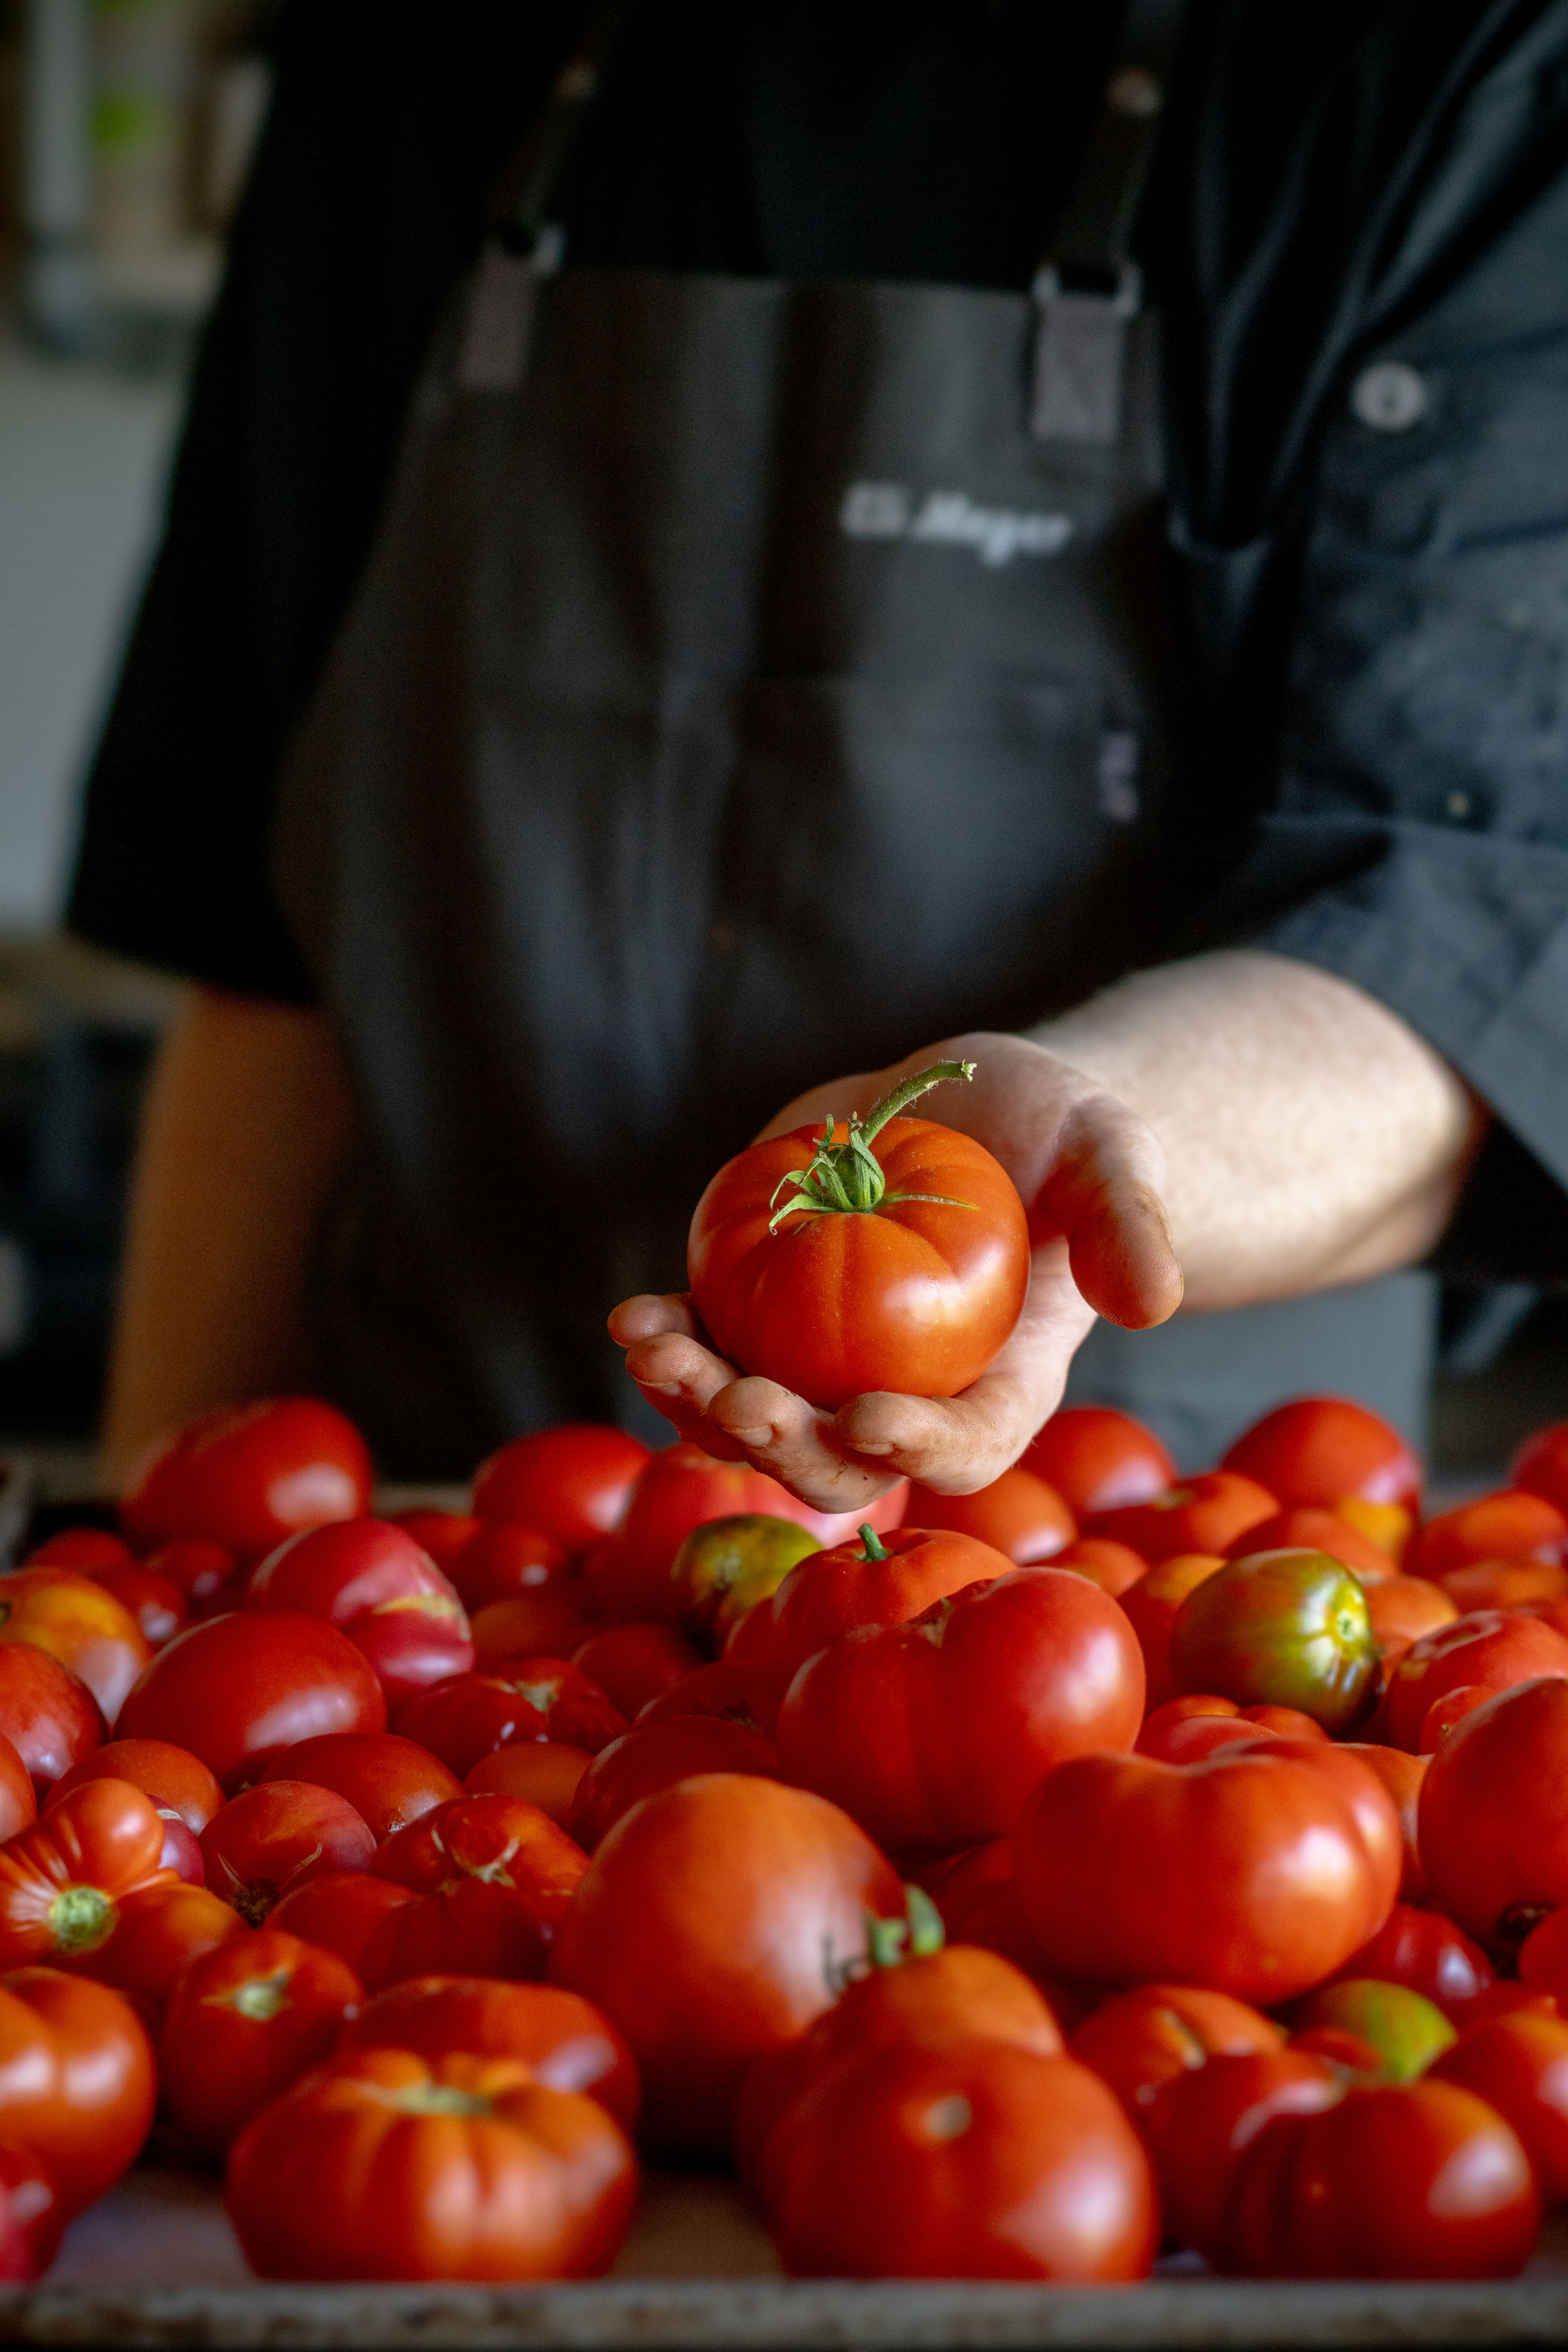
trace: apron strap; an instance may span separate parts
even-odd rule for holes
[[[1128,249],[1131,230],[1153,155],[1168,78],[1184,20],[1187,0],[1131,0],[1080,167],[1032,289],[1037,313],[1030,428],[1038,439],[1104,446],[1115,443],[1121,425],[1122,362],[1126,324],[1142,305],[1142,276]]]
[[[546,106],[511,153],[492,189],[486,213],[492,239],[510,253],[527,255],[543,270],[560,266],[563,233],[548,215],[555,193],[588,113],[600,92],[605,69],[628,26],[638,0],[598,0],[586,13],[581,35],[556,76]]]

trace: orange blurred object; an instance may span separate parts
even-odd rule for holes
[[[7,1574],[0,1587],[0,1643],[24,1642],[45,1652],[85,1685],[111,1727],[126,1696],[154,1653],[133,1615],[103,1587],[86,1575],[66,1569],[47,1566]]]
[[[1416,1523],[1415,1512],[1400,1505],[1372,1502],[1359,1496],[1349,1496],[1341,1497],[1333,1507],[1335,1516],[1367,1537],[1395,1563],[1402,1561]]]
[[[470,1626],[475,1652],[475,1671],[483,1674],[503,1662],[521,1656],[544,1655],[569,1658],[596,1628],[579,1605],[576,1586],[566,1589],[554,1588],[493,1601],[475,1612]]]
[[[1057,1491],[1031,1471],[1014,1466],[987,1486],[966,1496],[942,1496],[917,1483],[910,1486],[903,1522],[906,1528],[943,1529],[970,1535],[1005,1554],[1016,1565],[1032,1565],[1053,1559],[1078,1533],[1071,1512]]]
[[[480,1759],[465,1776],[463,1787],[470,1794],[498,1793],[520,1798],[538,1807],[560,1826],[566,1827],[580,1781],[593,1759],[587,1751],[559,1741],[521,1741],[504,1747]]]
[[[1148,1572],[1146,1561],[1128,1546],[1103,1538],[1079,1537],[1052,1558],[1052,1566],[1072,1570],[1089,1578],[1113,1598],[1119,1598]]]
[[[1490,1494],[1432,1518],[1415,1534],[1404,1564],[1408,1572],[1436,1580],[1452,1570],[1473,1563],[1502,1559],[1559,1562],[1568,1549],[1568,1517],[1543,1497],[1521,1489],[1506,1489]]]
[[[1559,1601],[1568,1599],[1568,1570],[1558,1564],[1519,1559],[1502,1559],[1475,1562],[1446,1572],[1436,1580],[1460,1613],[1487,1609],[1509,1609],[1527,1602]]]
[[[1186,1481],[1144,1503],[1099,1516],[1089,1531],[1125,1543],[1154,1565],[1185,1552],[1228,1552],[1237,1538],[1278,1515],[1279,1507],[1273,1495],[1251,1479],[1237,1473],[1220,1469]]]
[[[1396,1574],[1395,1561],[1367,1535],[1361,1533],[1336,1511],[1318,1507],[1290,1507],[1240,1534],[1227,1549],[1234,1559],[1268,1549],[1297,1548],[1321,1551],[1352,1571],[1365,1587],[1386,1580]]]
[[[1132,1624],[1144,1655],[1147,1681],[1147,1706],[1151,1711],[1176,1695],[1169,1664],[1169,1635],[1177,1612],[1192,1590],[1226,1564],[1222,1554],[1188,1552],[1161,1562],[1117,1598]]]
[[[1334,1508],[1348,1496],[1413,1510],[1418,1506],[1422,1478],[1420,1461],[1392,1424],[1363,1404],[1341,1397],[1306,1397],[1289,1401],[1264,1416],[1239,1438],[1226,1455],[1222,1466],[1254,1478],[1277,1496],[1282,1507],[1314,1507]]]
[[[1382,1658],[1388,1664],[1418,1638],[1452,1621],[1460,1612],[1449,1595],[1439,1585],[1412,1576],[1397,1575],[1367,1590],[1368,1614]]]
[[[1160,1439],[1132,1416],[1108,1406],[1082,1405],[1059,1410],[1035,1435],[1019,1465],[1047,1481],[1079,1518],[1147,1500],[1176,1483],[1176,1466]]]

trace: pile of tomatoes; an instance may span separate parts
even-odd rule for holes
[[[1180,1483],[1153,1436],[1109,1408],[1063,1411],[994,1486],[961,1500],[900,1487],[858,1526],[823,1517],[751,1469],[583,1425],[519,1438],[479,1466],[469,1509],[374,1515],[363,1443],[329,1406],[298,1398],[206,1416],[158,1448],[122,1501],[119,1529],[68,1528],[0,1582],[0,2275],[38,2276],[70,2217],[107,2189],[152,2138],[164,2158],[221,2167],[245,2254],[263,2277],[520,2279],[594,2275],[612,2263],[637,2205],[639,2149],[737,2167],[791,2273],[1134,2281],[1167,2248],[1235,2273],[1501,2277],[1530,2257],[1542,2211],[1568,2190],[1568,1425],[1526,1445],[1506,1490],[1422,1521],[1419,1465],[1392,1429],[1355,1404],[1307,1399],[1270,1413],[1209,1474]]]

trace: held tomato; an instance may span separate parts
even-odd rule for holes
[[[392,2279],[513,2280],[590,2277],[609,2265],[629,2221],[637,2195],[637,2160],[620,2126],[595,2099],[545,2087],[520,2062],[457,2053],[429,2061],[404,2049],[345,2052],[258,2114],[242,2132],[230,2155],[228,2209],[247,2259],[260,2277],[336,2280]]]
[[[1409,1572],[1435,1581],[1452,1570],[1482,1561],[1513,1558],[1558,1565],[1568,1554],[1568,1517],[1542,1496],[1523,1490],[1501,1490],[1455,1508],[1428,1521],[1415,1536],[1404,1564]]]
[[[160,2033],[159,2060],[164,2101],[175,2124],[202,2153],[221,2158],[249,2117],[330,2054],[345,2022],[357,2015],[362,1991],[357,1979],[342,1958],[287,1933],[266,1929],[237,1935],[190,1966],[171,2000]]]
[[[150,1800],[129,1782],[97,1779],[84,1783],[36,1822],[0,1846],[0,1964],[9,1968],[41,1960],[59,1965],[88,1958],[108,1941],[118,1923],[120,1905],[142,1889],[174,1884],[173,1874],[160,1869],[164,1826]]]
[[[1240,1536],[1279,1514],[1277,1498],[1259,1485],[1236,1472],[1220,1470],[1192,1478],[1145,1502],[1097,1515],[1091,1531],[1126,1544],[1154,1566],[1182,1554],[1226,1553]]]
[[[214,1619],[177,1636],[153,1658],[124,1706],[118,1727],[122,1737],[165,1738],[191,1748],[230,1792],[258,1778],[279,1750],[304,1739],[332,1733],[384,1731],[386,1701],[364,1655],[339,1631],[322,1620],[303,1614],[247,1612]]]
[[[1246,1474],[1277,1496],[1282,1507],[1332,1507],[1347,1496],[1413,1512],[1418,1507],[1422,1481],[1420,1461],[1392,1425],[1364,1406],[1345,1398],[1300,1398],[1271,1411],[1240,1437],[1224,1458],[1224,1468]]]
[[[297,1885],[332,1872],[366,1869],[376,1853],[375,1837],[352,1803],[330,1789],[302,1780],[271,1779],[231,1799],[203,1832],[201,1843],[207,1885],[237,1912],[248,1927],[258,1929],[280,1899]]]
[[[1379,1662],[1363,1588],[1352,1573],[1325,1553],[1310,1550],[1261,1551],[1233,1560],[1197,1585],[1179,1609],[1170,1632],[1169,1660],[1173,1678],[1183,1692],[1215,1692],[1244,1706],[1274,1706],[1302,1711],[1331,1734],[1348,1731],[1375,1701]]]
[[[717,1772],[783,1777],[773,1740],[736,1722],[704,1715],[671,1717],[637,1726],[599,1753],[579,1784],[568,1827],[584,1851],[593,1852],[616,1821],[643,1799],[695,1774]]]
[[[363,1437],[345,1416],[320,1400],[296,1397],[216,1409],[184,1424],[154,1444],[133,1471],[119,1507],[121,1525],[133,1545],[143,1551],[178,1539],[199,1538],[218,1542],[245,1556],[259,1557],[301,1528],[360,1517],[371,1507],[372,1465]]]
[[[391,1733],[331,1735],[298,1743],[279,1755],[265,1772],[261,1786],[280,1780],[311,1783],[342,1797],[365,1822],[377,1843],[441,1803],[462,1794],[461,1783],[439,1760],[415,1741]]]
[[[1059,1495],[1044,1479],[1020,1465],[1006,1471],[986,1487],[963,1496],[942,1496],[918,1484],[911,1485],[905,1523],[925,1529],[945,1529],[963,1533],[995,1549],[1015,1565],[1037,1564],[1055,1558],[1078,1533],[1072,1515]]]
[[[860,1628],[840,1636],[799,1670],[780,1710],[776,1741],[786,1777],[835,1801],[891,1852],[949,1852],[1013,1830],[1032,1785],[1054,1765],[1093,1749],[1130,1748],[1142,1719],[1144,1688],[1142,1657],[1122,1611],[1095,1586],[1066,1570],[1022,1568],[940,1600],[909,1625]]]
[[[459,1675],[422,1694],[399,1713],[399,1732],[425,1746],[459,1777],[466,1775],[483,1756],[511,1742],[553,1740],[594,1753],[629,1728],[624,1717],[581,1672],[561,1658],[533,1657],[503,1661],[489,1673]]]
[[[1010,1564],[1005,1555],[968,1533],[906,1527],[893,1532],[885,1544],[873,1529],[803,1562],[788,1572],[772,1599],[766,1664],[787,1675],[844,1633],[858,1627],[887,1627],[909,1622],[940,1601],[965,1588],[1007,1575]]]
[[[479,1465],[473,1480],[473,1509],[479,1520],[519,1523],[540,1531],[569,1553],[579,1551],[617,1526],[635,1482],[650,1459],[649,1448],[618,1428],[590,1423],[569,1423],[512,1439]]]
[[[1503,1691],[1468,1715],[1436,1751],[1427,1771],[1419,1800],[1419,1850],[1437,1901],[1463,1929],[1493,1953],[1512,1954],[1545,1915],[1568,1901],[1568,1682],[1548,1678]]]
[[[1490,1695],[1544,1676],[1568,1677],[1568,1639],[1535,1618],[1493,1611],[1471,1612],[1415,1640],[1399,1659],[1389,1677],[1385,1703],[1388,1736],[1394,1744],[1412,1751],[1418,1749],[1424,1725],[1434,1704],[1468,1685]]]
[[[1101,2002],[1072,2032],[1068,2045],[1072,2055],[1101,2076],[1141,2131],[1161,2087],[1181,2074],[1204,2067],[1215,2056],[1278,2052],[1284,2045],[1284,2032],[1258,2011],[1223,1993],[1191,1986],[1149,1983]]]
[[[1274,2116],[1312,2114],[1338,2103],[1344,2091],[1343,2071],[1314,2053],[1277,2045],[1247,2053],[1215,2054],[1201,2066],[1173,2073],[1155,2088],[1142,2124],[1155,2170],[1167,2242],[1214,2257],[1237,2172],[1246,2151]]]
[[[593,2000],[623,2032],[642,2072],[646,2131],[656,2141],[695,2150],[721,2150],[727,2145],[732,2104],[745,2067],[762,2051],[794,2038],[827,2008],[868,1955],[868,1920],[903,1918],[905,1895],[895,1872],[847,1815],[813,1794],[759,1778],[711,1775],[688,1780],[647,1800],[618,1822],[600,1845],[566,1915],[552,1955],[551,1979]]]
[[[700,1197],[689,1234],[688,1271],[694,1307],[715,1347],[744,1372],[764,1375],[829,1412],[859,1394],[881,1391],[949,1398],[968,1387],[989,1364],[1019,1319],[1029,1279],[1029,1234],[1025,1209],[1007,1173],[984,1147],[952,1128],[897,1115],[935,1082],[971,1075],[971,1066],[947,1063],[902,1084],[845,1131],[806,1126],[752,1146],[721,1167]]]
[[[317,1615],[338,1626],[366,1655],[394,1706],[434,1683],[473,1667],[474,1650],[463,1605],[446,1577],[404,1530],[374,1519],[363,1519],[305,1530],[273,1550],[254,1571],[245,1598],[247,1609]]]
[[[593,1759],[586,1751],[560,1742],[522,1741],[491,1752],[471,1768],[463,1781],[463,1789],[469,1794],[499,1793],[516,1797],[537,1806],[562,1828],[568,1823],[579,1784]]]
[[[1019,1885],[1047,1959],[1066,1973],[1107,1985],[1153,1979],[1204,1986],[1268,2004],[1289,1999],[1327,1977],[1384,1925],[1397,1885],[1398,1824],[1381,1782],[1350,1764],[1365,1786],[1354,1803],[1315,1762],[1262,1742],[1255,1751],[1237,1744],[1192,1766],[1173,1766],[1134,1756],[1082,1756],[1048,1772],[1027,1803],[1017,1840]],[[1380,1804],[1386,1810],[1387,1845],[1370,1851],[1357,1812]]]
[[[41,1567],[7,1575],[0,1585],[0,1645],[24,1642],[45,1651],[89,1688],[107,1724],[112,1725],[127,1695],[153,1653],[134,1618],[104,1587],[68,1569]]]
[[[156,2086],[153,2051],[144,2029],[127,2000],[105,1986],[47,1968],[31,1966],[0,1976],[0,2116],[6,2139],[32,2152],[45,2163],[67,2215],[83,2210],[119,2179],[139,2153],[153,2120]]]
[[[1091,2072],[1066,2056],[1044,2056],[1007,2042],[974,2040],[931,2048],[900,2042],[857,2051],[830,2069],[795,2102],[773,2135],[768,2151],[773,2236],[787,2271],[796,2275],[1019,2278],[1107,2283],[1145,2276],[1157,2248],[1158,2224],[1152,2180],[1145,2152],[1112,2095]]]
[[[1038,1431],[1022,1458],[1021,1466],[1046,1480],[1079,1520],[1152,1499],[1176,1483],[1176,1466],[1161,1441],[1132,1416],[1106,1406],[1071,1406],[1059,1411]]]
[[[372,1996],[339,2034],[339,2051],[392,2046],[434,2059],[462,2052],[486,2058],[510,2058],[528,2064],[537,2080],[556,2090],[581,2093],[597,2099],[629,2134],[636,2126],[641,2096],[636,2065],[624,2038],[605,2016],[577,1995],[553,1986],[517,1984],[471,1977],[431,1975],[399,1983]]]

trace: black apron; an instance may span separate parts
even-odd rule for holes
[[[275,845],[279,887],[355,1078],[364,1144],[325,1224],[315,1288],[322,1377],[404,1475],[458,1475],[500,1436],[562,1416],[646,1414],[603,1331],[607,1307],[630,1291],[683,1287],[685,1224],[706,1178],[795,1093],[835,1073],[874,1068],[959,1028],[1024,1028],[1147,960],[1176,829],[1181,707],[1165,564],[1156,334],[1125,247],[1180,4],[1135,0],[1080,176],[1033,294],[563,268],[545,207],[598,61],[574,58],[505,191],[504,224],[439,333],[422,379],[376,548],[283,779]]]

